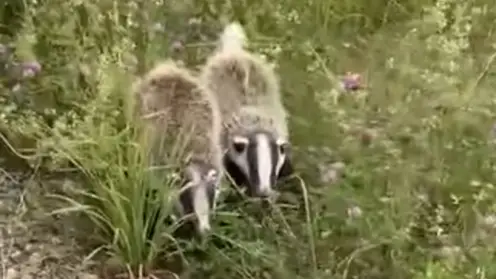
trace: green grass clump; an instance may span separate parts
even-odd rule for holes
[[[20,6],[5,5],[0,14],[8,15],[9,32],[2,32],[2,42],[12,42],[17,46],[15,60],[32,60],[34,56],[43,67],[40,75],[24,84],[26,97],[34,104],[12,102],[9,89],[2,89],[0,124],[15,149],[21,149],[31,167],[52,173],[75,165],[83,182],[63,198],[68,203],[54,213],[83,212],[99,238],[87,248],[102,247],[132,272],[166,270],[185,272],[192,278],[413,278],[417,279],[472,278],[494,278],[495,178],[494,174],[495,56],[493,24],[496,17],[496,5],[488,0],[398,1],[249,1],[231,2],[209,1],[136,2],[130,1],[26,1]],[[182,60],[192,68],[199,66],[214,47],[217,34],[227,20],[240,20],[246,27],[252,48],[276,64],[281,77],[285,105],[290,113],[291,140],[294,146],[294,160],[302,179],[286,184],[279,202],[267,209],[251,202],[220,202],[214,221],[215,234],[207,242],[179,241],[171,236],[174,228],[162,222],[151,237],[146,237],[151,216],[144,214],[157,207],[146,197],[150,189],[160,189],[157,204],[163,205],[161,220],[169,213],[176,183],[172,178],[159,179],[151,175],[146,163],[147,151],[143,148],[139,122],[135,122],[130,88],[133,77],[147,69],[157,59],[169,56]],[[341,76],[349,71],[361,73],[365,89],[353,92],[339,90]],[[169,259],[178,254],[182,265],[172,264]],[[332,181],[322,181],[323,172],[333,177]],[[340,171],[332,169],[337,165],[345,165]]]
[[[172,211],[172,201],[177,195],[175,187],[179,182],[171,175],[155,175],[158,171],[148,164],[150,154],[143,143],[145,139],[141,124],[133,118],[134,112],[133,94],[129,89],[131,78],[127,75],[123,74],[109,68],[101,78],[102,86],[92,106],[94,111],[77,124],[78,128],[68,134],[59,134],[56,130],[51,133],[54,142],[53,151],[59,157],[72,163],[81,175],[83,188],[66,189],[66,196],[57,195],[53,197],[64,200],[69,206],[57,210],[51,214],[82,212],[94,225],[94,242],[104,244],[96,248],[108,252],[113,259],[135,272],[141,269],[148,272],[153,268],[159,254],[168,247],[176,245],[174,240],[170,235],[174,228],[165,226],[168,217]],[[111,107],[105,105],[120,101],[122,111],[117,111],[102,118]],[[106,120],[110,117],[125,120],[120,123]],[[113,75],[107,74],[117,72]]]

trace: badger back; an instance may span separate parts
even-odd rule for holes
[[[219,141],[219,137],[221,130],[221,122],[218,105],[211,93],[199,83],[197,79],[187,70],[179,67],[173,61],[166,61],[155,67],[142,78],[137,88],[139,94],[141,110],[143,117],[149,124],[152,133],[165,139],[164,144],[172,144],[168,139],[176,141],[183,136],[187,139],[187,145],[182,148],[195,158],[215,163],[220,162],[221,151]]]
[[[264,59],[258,55],[249,51],[244,48],[246,37],[243,30],[239,24],[234,24],[227,25],[220,37],[220,46],[207,60],[202,69],[201,76],[202,81],[217,97],[221,101],[220,107],[224,114],[227,115],[245,105],[255,106],[263,104],[268,105],[278,106],[281,102],[279,83],[279,79],[271,65]]]
[[[201,86],[197,79],[185,69],[181,68],[171,61],[166,61],[155,67],[144,76],[136,87],[140,100],[139,104],[146,124],[146,131],[149,135],[153,148],[159,148],[158,152],[151,151],[156,161],[165,162],[173,157],[185,166],[182,170],[184,180],[178,205],[184,215],[193,214],[196,219],[196,228],[202,233],[211,229],[208,217],[210,210],[214,208],[216,196],[216,191],[222,175],[222,151],[220,143],[221,121],[217,103],[207,89]]]

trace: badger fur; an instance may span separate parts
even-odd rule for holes
[[[186,69],[179,66],[172,61],[168,60],[157,65],[142,77],[135,85],[140,111],[145,122],[145,134],[147,135],[152,148],[152,162],[162,164],[174,157],[184,164],[183,173],[184,182],[177,205],[178,212],[182,216],[190,214],[194,216],[196,229],[202,234],[210,230],[209,212],[215,208],[217,192],[222,174],[222,148],[220,143],[221,121],[219,109],[213,95],[199,83],[197,79]],[[169,151],[181,145],[181,150]]]
[[[216,95],[222,115],[223,122],[222,143],[226,152],[224,158],[224,168],[238,186],[247,186],[249,195],[261,197],[272,196],[273,188],[278,180],[293,173],[291,160],[287,121],[287,114],[281,99],[279,80],[273,68],[261,57],[245,49],[246,37],[244,30],[238,23],[232,23],[226,26],[220,37],[220,41],[216,51],[208,58],[202,70],[201,79],[208,89]]]

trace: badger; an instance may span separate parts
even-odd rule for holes
[[[134,90],[138,97],[139,111],[145,121],[145,133],[149,138],[148,144],[151,144],[153,163],[165,163],[173,157],[177,157],[184,166],[182,172],[183,184],[175,207],[180,216],[190,215],[194,216],[192,224],[201,235],[211,230],[209,215],[215,208],[219,185],[223,174],[222,159],[222,149],[220,141],[221,129],[221,115],[215,97],[198,80],[190,71],[171,60],[167,60],[160,63],[148,72],[134,84]],[[184,151],[174,155],[170,150],[180,145]],[[184,135],[187,139],[179,138]]]
[[[282,103],[280,91],[279,79],[275,71],[267,61],[260,56],[248,51],[245,47],[247,40],[246,34],[239,23],[234,22],[227,25],[221,34],[217,48],[207,59],[201,70],[200,77],[201,82],[216,96],[222,116],[223,123],[222,138],[221,142],[225,152],[223,162],[226,172],[234,181],[236,185],[247,188],[247,195],[254,197],[270,197],[275,193],[274,186],[281,179],[289,176],[294,172],[291,159],[287,120],[287,113]]]

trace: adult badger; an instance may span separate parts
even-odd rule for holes
[[[157,65],[142,77],[135,86],[135,91],[139,97],[140,111],[145,121],[145,130],[155,153],[152,162],[157,163],[167,163],[167,158],[173,157],[172,153],[167,151],[182,144],[184,152],[178,157],[185,165],[183,172],[184,181],[176,208],[181,217],[192,214],[195,218],[194,226],[201,235],[210,230],[210,221],[209,214],[215,207],[217,192],[222,175],[222,151],[220,143],[221,121],[219,109],[213,95],[199,83],[197,79],[186,69],[179,66],[172,61],[168,60]],[[187,140],[178,139],[180,135],[187,136]]]
[[[273,195],[273,188],[278,180],[293,173],[293,169],[290,156],[290,145],[288,137],[287,114],[281,100],[279,80],[273,68],[261,57],[245,49],[246,37],[244,30],[238,23],[231,23],[224,28],[217,50],[208,58],[202,69],[201,80],[216,96],[222,114],[223,126],[222,144],[226,153],[224,157],[224,167],[237,185],[247,187],[249,196],[266,197]]]

